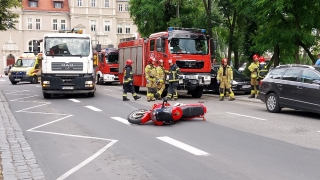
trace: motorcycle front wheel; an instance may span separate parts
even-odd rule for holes
[[[128,117],[127,118],[128,121],[133,124],[140,124],[142,119],[144,115],[148,110],[144,109],[140,109],[136,110],[130,113]]]

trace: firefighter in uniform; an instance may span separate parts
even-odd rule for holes
[[[258,80],[260,81],[264,79],[268,72],[267,63],[266,65],[265,58],[262,56],[260,56],[259,59],[259,63],[258,76]]]
[[[175,64],[173,64],[172,59],[169,59],[168,64],[169,62],[170,68],[168,72],[169,76],[169,84],[167,97],[168,99],[172,98],[172,100],[177,100],[178,96],[177,90],[178,86],[178,84],[180,76],[180,71],[179,67]]]
[[[166,76],[164,68],[164,62],[161,58],[159,61],[159,64],[157,68],[156,67],[157,71],[157,93],[156,95],[158,100],[161,100],[161,96],[165,88],[165,82]]]
[[[123,92],[123,101],[127,101],[131,100],[127,98],[127,92],[131,92],[134,99],[136,100],[141,98],[141,96],[137,96],[137,95],[133,86],[133,80],[132,63],[133,63],[131,59],[127,59],[129,60],[126,60],[126,64],[124,74]]]
[[[253,57],[253,61],[248,68],[251,73],[251,96],[250,94],[249,98],[255,98],[258,93],[259,89],[258,75],[259,63],[259,57],[256,53]]]
[[[145,75],[147,83],[146,82],[147,92],[147,100],[148,102],[153,101],[155,101],[155,97],[154,97],[157,91],[157,86],[156,82],[157,80],[156,75],[157,77],[157,71],[155,66],[156,60],[155,58],[150,57],[148,61],[148,64],[145,69]]]
[[[232,68],[228,65],[228,61],[227,58],[223,58],[222,60],[222,64],[219,68],[217,75],[218,85],[220,82],[220,90],[219,88],[220,94],[220,101],[223,101],[224,99],[224,94],[225,92],[228,93],[230,98],[229,101],[231,101],[235,100],[234,95],[234,94],[231,88],[231,84],[233,80],[233,72]]]

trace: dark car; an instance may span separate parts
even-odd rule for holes
[[[240,73],[240,72],[233,68],[233,77],[232,90],[235,92],[239,92],[250,93],[251,89],[250,80],[251,79]],[[211,81],[210,85],[206,86],[205,87],[205,91],[210,91],[219,92],[219,85],[217,82],[217,73],[220,66],[221,65],[212,65],[211,74]]]
[[[282,108],[289,108],[299,110],[303,110],[320,113],[320,67],[316,67],[304,65],[282,65],[278,66],[269,72],[265,78],[260,82],[260,90],[258,98],[266,103],[266,107],[269,112],[280,112]]]

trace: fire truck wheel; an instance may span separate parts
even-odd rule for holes
[[[38,83],[38,79],[37,76],[34,76],[31,81],[32,84],[37,84]]]
[[[191,93],[192,97],[195,98],[201,98],[201,97],[203,93],[203,87],[198,87],[192,92]]]
[[[43,93],[43,97],[46,99],[50,98],[51,96],[51,94],[45,93]]]

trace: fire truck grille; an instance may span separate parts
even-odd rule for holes
[[[204,61],[188,60],[177,60],[176,63],[179,68],[192,69],[202,69],[204,66]]]
[[[113,72],[118,72],[118,68],[110,68],[110,71]]]
[[[51,65],[52,71],[82,71],[83,69],[83,63],[81,62],[72,62],[68,63],[64,62],[52,62]]]

